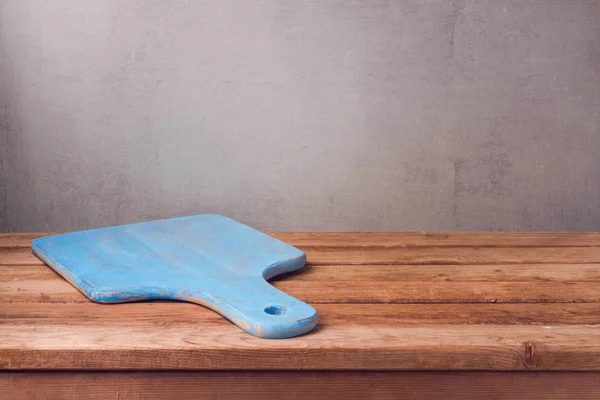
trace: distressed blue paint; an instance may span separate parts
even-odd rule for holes
[[[274,288],[265,280],[282,273],[295,270],[305,266],[306,256],[302,251],[226,217],[212,214],[207,214],[62,234],[35,239],[32,244],[33,252],[92,300],[101,303],[114,303],[150,299],[173,299],[194,302],[215,310],[252,335],[267,338],[288,338],[308,332],[316,326],[318,316],[314,308]]]

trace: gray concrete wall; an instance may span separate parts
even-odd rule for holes
[[[600,230],[600,2],[596,0],[522,0],[282,1],[278,0],[132,1],[3,0],[0,4],[2,80],[1,144],[4,179],[2,231],[72,230],[204,212],[220,212],[261,229],[284,230]]]

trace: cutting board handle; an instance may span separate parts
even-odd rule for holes
[[[316,326],[318,318],[317,311],[311,306],[279,290],[260,277],[250,277],[246,279],[239,279],[235,281],[229,281],[227,287],[213,286],[210,294],[203,292],[192,290],[182,300],[197,303],[212,309],[224,316],[245,331],[255,336],[274,339],[294,337],[310,331]]]

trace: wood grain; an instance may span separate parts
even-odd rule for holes
[[[336,303],[374,304],[381,303],[399,304],[406,303],[587,303],[598,302],[600,298],[600,285],[595,282],[541,282],[533,285],[526,282],[481,282],[476,285],[466,282],[429,283],[425,282],[350,282],[298,282],[290,281],[274,281],[274,286],[305,302],[317,304]],[[84,302],[88,300],[66,281],[42,281],[24,280],[5,284],[0,289],[0,302],[34,302],[63,303]]]
[[[510,302],[596,302],[600,297],[600,286],[594,282],[600,269],[597,265],[566,265],[526,265],[522,267],[510,265],[500,267],[488,266],[384,266],[310,267],[304,272],[273,280],[274,285],[303,300],[314,303],[396,303],[423,302],[427,303]],[[47,266],[6,266],[0,275],[0,301],[37,302],[88,302],[86,298]],[[443,268],[450,268],[445,273]]]
[[[11,265],[44,265],[44,263],[35,256],[32,251],[30,247],[0,247],[0,266]]]
[[[319,327],[308,335],[282,340],[267,340],[253,337],[232,326],[217,325],[201,326],[191,323],[157,329],[147,329],[129,325],[113,326],[95,325],[91,326],[50,324],[44,325],[0,325],[0,369],[128,369],[151,370],[187,369],[230,370],[524,370],[600,371],[600,329],[595,325],[414,325],[380,326],[344,324]]]
[[[51,235],[56,233],[0,233],[0,247],[31,247],[31,241],[36,238]]]
[[[292,245],[300,247],[462,247],[600,247],[600,232],[439,232],[435,233],[419,232],[268,232],[269,235]],[[0,247],[30,247],[32,239],[59,233],[53,233],[0,233]]]
[[[600,301],[600,285],[593,281],[577,281],[563,271],[564,281],[540,280],[519,281],[511,280],[507,281],[488,279],[484,281],[461,281],[458,273],[451,275],[450,281],[433,279],[428,281],[424,272],[417,272],[421,267],[417,266],[411,268],[416,274],[415,280],[405,280],[401,278],[408,268],[402,267],[401,276],[397,277],[391,268],[387,279],[381,275],[379,268],[365,267],[343,267],[341,272],[334,267],[312,267],[303,279],[297,279],[299,273],[271,281],[274,286],[303,301],[314,304],[329,303],[524,303],[588,303]],[[3,268],[3,272],[0,276],[0,302],[26,302],[75,303],[89,301],[78,290],[46,266],[35,266],[29,267],[13,266]],[[343,275],[343,268],[356,272],[355,279],[338,278]],[[469,268],[469,270],[478,269],[477,265]],[[576,267],[567,270],[577,271]],[[555,277],[561,274],[556,272]]]
[[[374,326],[389,327],[407,325],[445,324],[454,325],[460,324],[523,325],[600,325],[600,303],[590,304],[394,304],[389,305],[375,304],[315,304],[320,316],[319,323],[321,327],[349,324],[353,326]],[[101,305],[90,302],[69,304],[65,303],[37,303],[15,304],[0,311],[0,324],[13,325],[45,325],[49,324],[79,326],[119,326],[123,325],[148,329],[173,328],[179,325],[195,324],[203,328],[216,325],[226,327],[232,325],[218,314],[204,307],[182,302],[165,302],[159,301]]]
[[[542,399],[547,400],[571,398],[581,400],[597,400],[600,396],[600,374],[592,372],[519,373],[511,372],[335,372],[328,371],[284,372],[263,371],[241,372],[202,372],[176,371],[170,372],[62,372],[0,373],[0,390],[7,398],[16,400],[57,399],[167,399],[177,392],[177,399],[255,399],[262,400],[266,398],[298,400],[311,399],[365,399],[439,400],[492,399],[498,400],[527,399]]]
[[[545,282],[593,282],[600,281],[600,264],[521,264],[519,265],[394,265],[344,266],[330,265],[308,266],[296,272],[281,275],[271,279],[271,282],[288,280],[314,282],[330,281],[347,282],[359,281],[364,282],[530,282],[534,283]],[[49,267],[44,265],[30,265],[26,266],[10,265],[2,267],[0,282],[29,279],[38,280],[44,280],[55,279],[60,276]]]
[[[434,233],[420,232],[270,232],[271,236],[297,247],[365,247],[369,248],[388,247],[589,247],[600,247],[600,232],[438,232]]]
[[[456,265],[475,264],[496,264],[571,263],[600,263],[600,247],[467,247],[395,248],[366,248],[362,249],[352,248],[322,247],[299,247],[307,253],[308,263],[312,265],[330,264],[347,265],[407,264],[434,264],[441,265],[452,264]]]
[[[0,238],[0,368],[15,370],[25,369],[204,370],[403,370],[600,371],[600,248],[597,234],[379,234],[289,234],[272,234],[306,250],[311,264],[301,271],[273,279],[271,283],[290,294],[314,305],[322,316],[318,328],[308,335],[280,341],[263,340],[247,335],[215,313],[198,305],[174,302],[152,302],[111,305],[95,305],[30,253],[27,236]],[[359,382],[355,391],[367,390],[366,381]]]
[[[308,265],[399,265],[422,264],[446,265],[489,264],[577,264],[600,263],[600,247],[474,247],[464,248],[460,247],[402,248],[373,248],[305,247],[299,247],[307,253]],[[0,251],[0,265],[44,265],[33,253],[30,248],[20,247],[2,247]]]
[[[272,281],[291,279],[298,281],[342,281],[389,282],[521,282],[589,282],[600,281],[600,264],[508,264],[486,265],[423,265],[326,265],[308,266],[296,272],[273,278]]]

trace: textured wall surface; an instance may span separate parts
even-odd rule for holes
[[[474,0],[339,0],[335,1],[225,0],[185,1],[3,0],[0,5],[1,84],[0,136],[2,152],[2,231],[71,230],[204,212],[220,212],[261,229],[284,230],[600,230],[600,1],[594,0]]]

